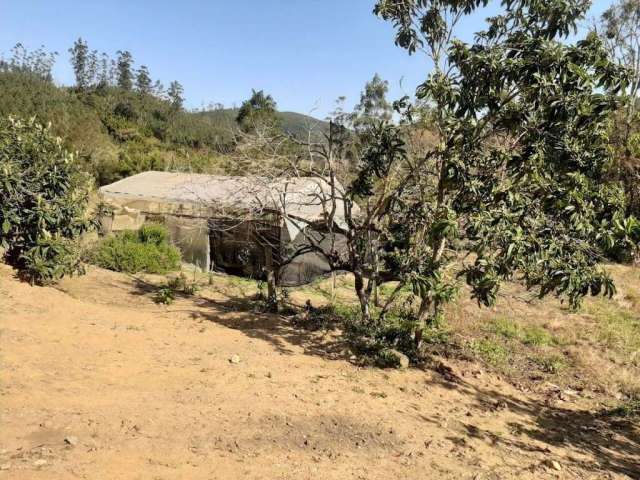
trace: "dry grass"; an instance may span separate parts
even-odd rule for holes
[[[617,282],[618,292],[614,299],[588,298],[579,311],[574,312],[554,297],[539,299],[516,284],[505,284],[496,306],[489,308],[480,307],[470,299],[466,289],[462,288],[455,303],[448,307],[445,329],[453,350],[444,353],[460,355],[479,362],[516,383],[536,388],[550,383],[565,388],[593,392],[594,397],[607,398],[633,397],[640,394],[640,285],[640,272],[633,267],[614,265],[608,267]],[[335,286],[331,278],[320,279],[307,286],[287,289],[288,299],[293,305],[303,306],[308,299],[316,307],[334,304],[341,306],[356,305],[352,277],[348,275],[336,275]],[[210,281],[207,274],[196,274],[197,278],[203,289],[225,297],[251,299],[260,290],[259,282],[215,273]],[[381,287],[380,292],[382,299],[391,293],[394,285],[388,284]]]

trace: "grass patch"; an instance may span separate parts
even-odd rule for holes
[[[599,302],[589,308],[587,312],[595,317],[597,326],[597,337],[598,341],[608,348],[631,358],[634,365],[638,365],[640,359],[638,354],[640,351],[640,318],[633,312],[622,309],[611,303]]]
[[[546,355],[537,356],[532,359],[540,368],[542,370],[547,373],[552,374],[557,374],[561,372],[566,369],[568,365],[564,357],[560,355],[556,354],[550,354]]]
[[[471,350],[486,362],[495,367],[502,367],[506,365],[510,357],[510,352],[503,344],[492,339],[486,338],[485,339],[475,340],[470,343]]]
[[[534,325],[530,326],[522,326],[510,319],[505,317],[499,317],[491,320],[486,329],[490,332],[505,339],[516,340],[526,345],[535,346],[551,346],[561,344],[560,340],[545,329],[539,326]]]

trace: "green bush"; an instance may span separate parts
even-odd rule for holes
[[[0,117],[0,244],[3,248],[5,261],[19,270],[21,276],[32,283],[45,284],[58,280],[65,275],[79,272],[79,263],[77,239],[90,228],[91,224],[86,214],[90,185],[88,176],[80,172],[75,158],[63,148],[60,140],[52,135],[48,127],[42,126],[33,119],[26,121]]]
[[[179,250],[168,243],[168,234],[165,228],[160,225],[153,224],[143,226],[137,231],[125,231],[106,238],[100,242],[91,256],[92,263],[103,268],[120,272],[133,273],[143,272],[147,273],[162,274],[179,269],[181,258]]]
[[[140,242],[145,243],[149,243],[154,244],[159,246],[163,244],[168,244],[169,240],[168,230],[163,225],[157,224],[144,224],[138,231],[138,235]]]

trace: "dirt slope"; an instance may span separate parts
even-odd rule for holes
[[[319,479],[551,479],[640,478],[640,440],[634,426],[607,423],[569,400],[525,394],[472,364],[454,363],[439,371],[386,371],[358,368],[348,362],[348,353],[337,337],[296,330],[280,317],[235,312],[231,300],[218,296],[178,301],[169,307],[154,305],[143,285],[126,276],[93,269],[87,276],[65,281],[60,289],[31,287],[14,279],[10,269],[0,266],[0,479]]]

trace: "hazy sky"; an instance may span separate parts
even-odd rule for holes
[[[61,52],[54,71],[55,81],[66,85],[74,82],[66,51],[79,36],[88,41],[90,48],[114,55],[117,50],[130,50],[137,64],[147,65],[154,79],[159,79],[166,85],[175,78],[184,85],[188,108],[197,108],[212,101],[231,106],[247,98],[252,88],[263,89],[275,97],[280,110],[291,110],[323,117],[331,110],[337,96],[346,95],[348,105],[355,103],[364,84],[376,72],[390,82],[391,98],[412,93],[430,67],[423,56],[408,56],[406,52],[394,46],[392,27],[372,15],[374,0],[116,0],[0,0],[0,52],[6,56],[13,45],[20,41],[31,50],[43,45],[49,50]],[[469,41],[474,32],[483,28],[483,18],[495,12],[495,5],[464,20],[460,30],[460,36]],[[597,17],[612,0],[596,0],[590,14]]]

